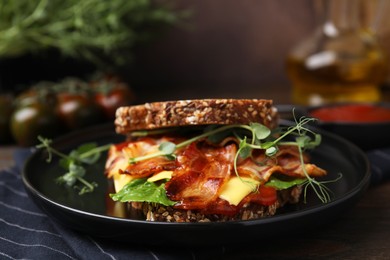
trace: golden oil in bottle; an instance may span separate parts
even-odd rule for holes
[[[298,104],[313,105],[335,102],[375,102],[380,101],[381,97],[380,90],[380,84],[385,80],[387,72],[387,63],[381,51],[371,50],[364,57],[360,58],[341,59],[336,56],[337,54],[328,53],[316,54],[317,55],[323,55],[325,60],[322,64],[311,64],[311,60],[292,56],[288,57],[287,62],[287,72],[292,83],[292,96],[293,102]]]
[[[386,79],[388,69],[386,55],[380,47],[374,34],[359,27],[358,18],[358,7],[353,1],[345,0],[330,0],[325,2],[328,11],[323,23],[313,35],[303,41],[291,51],[287,59],[287,72],[292,84],[292,99],[293,103],[305,105],[318,105],[326,103],[343,102],[376,102],[381,100],[380,86]]]

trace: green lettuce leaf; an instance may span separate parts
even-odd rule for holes
[[[177,203],[176,202],[169,200],[167,196],[166,197],[166,192],[164,187],[164,183],[158,182],[148,182],[146,178],[136,179],[132,181],[126,185],[118,192],[114,194],[110,194],[110,196],[114,201],[127,202],[139,202],[158,203],[167,206],[171,206]]]
[[[278,178],[274,176],[271,176],[271,177],[267,183],[264,185],[267,186],[272,187],[278,190],[288,189],[289,188],[303,183],[307,181],[307,179],[305,178],[299,178],[289,179],[283,180]]]

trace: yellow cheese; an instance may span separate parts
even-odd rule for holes
[[[154,182],[164,179],[170,179],[172,177],[173,171],[163,171],[147,179],[148,182]]]
[[[117,173],[113,175],[114,187],[116,192],[118,192],[127,184],[134,179],[132,176],[125,174],[121,174]]]
[[[232,205],[238,205],[244,197],[245,197],[252,192],[255,186],[259,184],[259,182],[247,177],[243,177],[239,178],[235,176],[230,178],[228,182],[222,187],[222,190],[219,197],[227,201]]]

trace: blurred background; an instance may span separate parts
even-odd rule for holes
[[[2,93],[11,92],[16,96],[40,82],[49,81],[57,84],[67,78],[72,77],[90,83],[93,75],[100,74],[113,76],[132,90],[134,96],[130,99],[132,104],[146,102],[179,99],[208,98],[272,98],[276,104],[292,104],[292,84],[286,70],[286,60],[293,47],[312,34],[323,21],[320,17],[324,2],[333,0],[244,0],[240,1],[228,0],[144,1],[112,1],[110,6],[98,5],[93,0],[73,1],[64,1],[68,5],[65,9],[63,1],[47,1],[42,0],[28,1],[11,1],[1,0],[0,47],[0,89]],[[379,0],[367,0],[350,2],[363,5],[359,17],[362,27],[369,28],[375,26],[375,36],[386,54],[390,51],[389,24],[385,15],[388,5]],[[49,31],[39,32],[62,15],[72,20],[72,26],[66,27],[66,23],[59,23]],[[26,18],[30,23],[25,31],[14,25]],[[29,4],[35,18],[16,11],[27,8]],[[91,14],[91,5],[101,9],[103,13],[101,17]],[[34,34],[41,33],[47,38],[47,42],[34,39]],[[381,83],[382,91],[387,92],[387,79]],[[49,32],[55,34],[56,41],[50,42]],[[77,16],[69,18],[70,9]],[[85,19],[80,19],[83,15],[82,11],[86,12]],[[71,30],[77,31],[68,38]],[[68,14],[60,12],[68,8]],[[83,31],[89,37],[82,38]],[[119,34],[124,31],[130,34]],[[38,44],[47,45],[43,48]]]
[[[313,30],[315,23],[315,18],[312,1],[302,0],[295,1],[275,0],[261,0],[227,1],[222,0],[210,1],[181,1],[181,8],[193,10],[188,22],[190,26],[186,29],[175,28],[157,42],[147,48],[142,48],[137,55],[137,62],[131,74],[133,79],[140,85],[145,86],[143,94],[149,87],[153,87],[152,95],[158,99],[203,97],[239,97],[262,98],[276,98],[280,102],[289,102],[290,89],[285,67],[285,59],[292,46]],[[156,95],[156,88],[164,88],[164,92]]]
[[[180,12],[184,10],[188,11],[179,22],[171,24],[151,41],[135,46],[130,46],[133,57],[124,67],[116,68],[140,95],[141,100],[203,97],[214,96],[256,97],[276,98],[281,102],[289,102],[290,84],[286,74],[285,61],[287,55],[294,45],[313,32],[319,22],[315,7],[322,1],[304,0],[245,0],[241,1],[225,0],[202,1],[195,0],[169,1],[175,11]],[[55,49],[22,53],[1,60],[1,89],[15,88],[15,84],[30,84],[37,80],[54,79],[72,75],[84,76],[93,71],[96,64],[92,64],[77,56],[71,58],[57,54]],[[377,10],[378,0],[365,1],[365,10],[368,22]],[[283,91],[287,94],[274,96],[267,92]],[[381,37],[387,36],[386,27],[381,25]],[[155,92],[161,88],[165,88],[160,94]],[[36,4],[41,1],[28,1]]]
[[[388,1],[324,0],[297,0],[293,1],[279,0],[258,0],[230,1],[219,0],[211,1],[179,1],[180,8],[192,10],[192,16],[188,19],[189,29],[175,28],[157,41],[136,53],[137,60],[129,75],[144,95],[153,99],[224,97],[272,98],[277,103],[292,103],[292,83],[287,74],[286,60],[293,48],[311,35],[323,24],[328,12],[339,12],[342,17],[353,11],[349,7],[358,6],[360,29],[374,30],[380,45],[385,51],[389,50],[390,44],[388,37],[389,19],[386,13],[389,9]],[[328,11],[324,9],[333,7],[338,8],[349,8],[345,10]],[[165,90],[159,93],[160,88]]]

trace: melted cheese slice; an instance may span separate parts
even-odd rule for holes
[[[125,174],[121,174],[117,173],[113,175],[113,179],[115,191],[118,192],[127,184],[134,179],[132,176]]]
[[[172,177],[173,171],[163,171],[159,173],[154,175],[146,180],[149,182],[154,182],[165,179],[170,179]]]
[[[261,182],[259,182],[247,177],[242,177],[240,178],[235,176],[230,178],[228,182],[223,186],[219,197],[227,201],[232,205],[236,206],[240,203],[242,199],[252,192],[254,191],[255,185],[257,185]]]
[[[113,175],[113,179],[114,183],[115,191],[118,192],[127,184],[134,179],[132,176],[126,174],[122,174],[116,173],[114,174]],[[172,177],[173,171],[163,171],[147,179],[148,182],[154,182],[165,179],[169,179]]]
[[[109,170],[108,175],[108,177],[112,177],[113,179],[115,191],[118,192],[128,183],[134,179],[132,176],[125,174],[121,174],[119,173],[121,169],[126,169],[128,163],[125,157],[118,157],[116,163],[115,163],[113,168]]]

